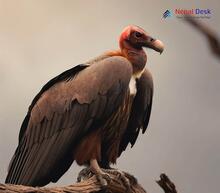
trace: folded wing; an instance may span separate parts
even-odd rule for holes
[[[19,143],[15,153],[10,164],[6,183],[30,185],[33,186],[42,186],[47,184],[51,181],[56,182],[70,166],[74,160],[74,149],[80,140],[90,132],[102,126],[108,118],[119,106],[123,100],[128,87],[132,72],[131,64],[125,58],[118,56],[114,56],[95,62],[91,65],[81,65],[67,71],[56,77],[46,84],[40,92],[34,99],[29,109],[29,111],[22,125],[19,137]]]
[[[119,157],[124,150],[125,150],[129,143],[130,143],[132,147],[135,143],[141,129],[143,134],[146,131],[150,117],[152,104],[153,94],[153,80],[150,72],[146,69],[142,75],[137,81],[137,93],[134,99],[133,105],[132,106],[131,113],[128,124],[125,134],[124,133],[120,146],[119,155]]]

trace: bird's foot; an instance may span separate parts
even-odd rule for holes
[[[99,171],[95,171],[90,167],[89,167],[82,169],[79,173],[77,178],[77,182],[80,182],[89,178],[93,176],[94,175],[95,175],[97,179],[100,183],[103,188],[104,188],[110,183],[111,179],[110,175],[109,174],[102,171],[102,169],[100,168],[101,170]]]
[[[117,176],[119,180],[121,180],[123,184],[126,188],[127,191],[125,192],[132,192],[131,188],[131,184],[137,184],[137,180],[134,176],[130,174],[117,169],[111,168],[113,169],[103,169],[102,168],[103,172],[110,174],[115,175]]]
[[[102,188],[106,188],[107,185],[110,184],[111,180],[111,178],[109,174],[105,172],[102,171],[102,172],[95,173],[95,175],[97,179],[100,183],[102,187]]]
[[[101,168],[97,170],[94,170],[94,168],[88,167],[81,170],[77,178],[77,182],[80,182],[89,178],[95,175],[101,186],[105,189],[107,185],[111,182],[111,178],[110,175],[112,175],[117,176],[117,177],[122,183],[126,188],[126,192],[132,192],[131,187],[131,185],[133,185],[137,184],[137,179],[132,175],[126,172],[120,171],[122,170],[112,168],[110,169],[105,169]]]
[[[93,176],[93,174],[90,168],[91,167],[87,167],[83,169],[79,172],[77,179],[77,182],[80,182],[89,178]]]
[[[103,189],[105,189],[108,184],[110,183],[111,179],[110,175],[102,170],[99,165],[96,159],[91,159],[90,162],[90,166],[91,170],[96,177],[97,179],[100,183]]]

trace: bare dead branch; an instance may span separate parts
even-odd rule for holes
[[[125,186],[124,186],[122,181],[117,176],[113,174],[109,174],[111,178],[111,181],[105,189],[102,188],[94,175],[93,177],[84,180],[84,181],[71,185],[60,187],[33,187],[20,185],[6,184],[0,184],[0,193],[129,193]],[[175,187],[174,183],[170,181],[170,180],[166,174],[161,174],[160,176],[160,180],[156,181],[160,187],[164,190],[165,193],[177,193],[176,187]],[[131,188],[130,193],[146,193],[146,192],[141,185],[137,183],[137,181],[133,176],[129,174],[124,172],[129,180],[131,184]]]
[[[217,34],[209,27],[203,23],[201,22],[200,22],[192,17],[185,17],[185,21],[190,24],[205,36],[209,43],[210,48],[213,54],[218,57],[220,58],[220,41]]]
[[[126,187],[124,186],[122,181],[116,175],[110,174],[111,180],[111,181],[108,186],[104,189],[101,187],[95,176],[94,176],[79,183],[78,183],[71,185],[60,187],[33,187],[20,185],[4,184],[0,184],[0,193],[96,193],[94,192],[101,193],[105,193],[109,192],[114,193],[122,193],[127,192]],[[146,191],[144,190],[140,184],[139,185],[135,179],[129,174],[125,173],[129,180],[131,184],[131,193],[146,193]]]
[[[165,193],[177,193],[176,187],[175,187],[174,183],[170,181],[170,180],[166,174],[161,174],[160,176],[160,180],[156,181],[160,187],[164,190]]]

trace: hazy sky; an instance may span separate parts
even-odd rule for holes
[[[180,19],[174,17],[162,19],[163,12],[168,9],[172,10],[176,8],[191,8],[211,9],[212,14],[210,19],[200,19],[220,33],[220,0],[201,1],[180,1],[130,0],[86,0],[0,0],[0,117],[0,182],[4,181],[7,171],[7,167],[17,145],[19,129],[31,101],[42,86],[50,79],[65,70],[77,64],[82,63],[110,49],[118,49],[118,37],[122,29],[129,24],[135,24],[141,26],[153,36],[163,41],[166,47],[164,53],[160,55],[152,50],[147,50],[148,60],[147,65],[154,76],[155,93],[151,119],[148,130],[145,135],[140,136],[134,148],[127,150],[120,158],[116,167],[134,174],[149,193],[163,192],[155,182],[161,172],[165,172],[174,181],[180,193],[219,193],[220,169],[219,137],[220,131],[220,61],[212,56],[203,37]],[[71,168],[61,179],[58,184],[68,184],[74,182],[80,168],[73,164]]]

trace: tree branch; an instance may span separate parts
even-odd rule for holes
[[[111,180],[111,181],[105,189],[102,188],[97,180],[95,176],[92,177],[81,182],[71,185],[60,187],[33,187],[20,185],[4,184],[0,184],[0,193],[65,193],[95,193],[93,192],[101,193],[105,193],[109,192],[116,193],[122,193],[127,192],[126,188],[123,184],[123,183],[116,175],[110,174]],[[146,193],[146,192],[142,187],[140,184],[139,185],[135,179],[134,181],[134,177],[129,174],[125,173],[131,184],[131,193]]]
[[[161,174],[160,176],[160,180],[156,181],[160,187],[164,190],[165,193],[177,193],[176,187],[175,186],[173,182],[171,182],[171,181],[166,174]]]
[[[195,28],[196,29],[205,36],[208,41],[211,52],[220,59],[220,39],[219,39],[217,34],[208,26],[201,22],[197,20],[192,17],[185,17],[185,21]]]
[[[84,180],[84,181],[71,185],[60,187],[33,187],[20,185],[6,184],[0,184],[0,193],[124,193],[128,193],[128,192],[122,181],[117,176],[113,174],[109,174],[111,178],[111,181],[105,189],[102,188],[94,175],[93,177]],[[160,180],[156,181],[160,187],[164,190],[165,193],[177,193],[176,187],[165,174],[161,174],[160,176]],[[137,183],[137,181],[133,176],[129,174],[124,172],[126,176],[129,180],[131,185],[131,191],[130,193],[146,193],[146,192],[141,185]]]

